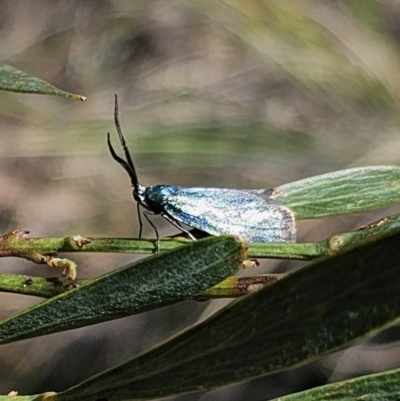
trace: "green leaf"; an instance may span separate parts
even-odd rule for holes
[[[156,398],[179,393],[198,391],[281,371],[313,361],[327,354],[347,347],[374,333],[379,329],[400,317],[400,304],[398,300],[400,289],[400,252],[399,248],[400,232],[379,241],[368,243],[333,257],[313,263],[256,293],[236,301],[206,321],[157,347],[57,395],[54,399],[63,401],[100,399],[117,400]]]
[[[193,242],[174,250],[147,258],[102,276],[96,280],[30,308],[5,320],[0,323],[0,344],[94,324],[131,315],[191,298],[237,271],[245,257],[243,244],[232,237],[211,237],[204,240]]]
[[[374,166],[370,167],[347,169],[312,177],[277,187],[269,196],[277,203],[288,207],[294,211],[297,220],[315,218],[339,214],[362,212],[387,206],[400,201],[400,167],[394,166]]]
[[[312,401],[319,400],[342,401],[398,401],[400,392],[400,369],[368,375],[353,379],[326,385],[295,394],[277,398],[270,401]]]
[[[63,91],[40,79],[29,75],[8,65],[0,64],[0,90],[16,92],[52,95],[70,98],[76,100],[86,101],[88,99],[83,96]]]
[[[0,396],[0,401],[11,401],[9,400],[16,401],[45,401],[47,396],[47,393],[39,395],[17,396],[1,395]]]

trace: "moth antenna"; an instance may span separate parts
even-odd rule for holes
[[[115,97],[114,121],[121,145],[125,154],[126,160],[123,159],[117,155],[111,143],[110,139],[110,135],[108,132],[107,141],[110,152],[112,156],[127,172],[131,179],[131,182],[134,187],[137,187],[139,184],[138,179],[134,165],[128,148],[120,126],[118,115],[118,103],[117,94]]]
[[[127,162],[123,159],[117,155],[111,143],[110,137],[110,133],[107,133],[107,142],[109,150],[114,160],[116,160],[128,173],[131,178],[133,184],[134,176],[131,169],[131,168]]]

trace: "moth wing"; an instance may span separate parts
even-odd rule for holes
[[[187,225],[214,235],[234,235],[239,236],[251,243],[257,242],[262,243],[284,243],[296,241],[296,229],[294,216],[290,209],[273,203],[253,192],[244,190],[201,188],[180,188],[164,200],[163,205],[165,212],[175,219]]]

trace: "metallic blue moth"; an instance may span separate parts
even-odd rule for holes
[[[194,236],[181,225],[182,223],[212,235],[233,235],[241,237],[250,243],[284,243],[296,241],[296,227],[294,213],[287,207],[275,204],[269,196],[270,190],[249,190],[206,188],[190,188],[168,185],[157,185],[146,187],[139,184],[136,172],[119,123],[117,96],[115,99],[114,120],[119,139],[125,155],[126,161],[118,156],[111,144],[109,132],[107,139],[109,149],[112,156],[129,174],[133,190],[133,196],[137,204],[140,227],[139,237],[141,237],[142,229],[142,222],[140,216],[140,207],[144,208],[143,215],[155,231],[158,240],[158,231],[148,216],[154,214],[159,214],[175,226],[195,240]]]

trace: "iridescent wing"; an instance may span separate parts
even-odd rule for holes
[[[149,202],[156,202],[172,218],[187,225],[213,235],[234,235],[239,236],[251,243],[284,243],[296,241],[296,228],[294,214],[286,207],[274,204],[266,197],[262,197],[253,192],[244,190],[208,188],[188,188],[172,186],[157,185],[147,188]]]

